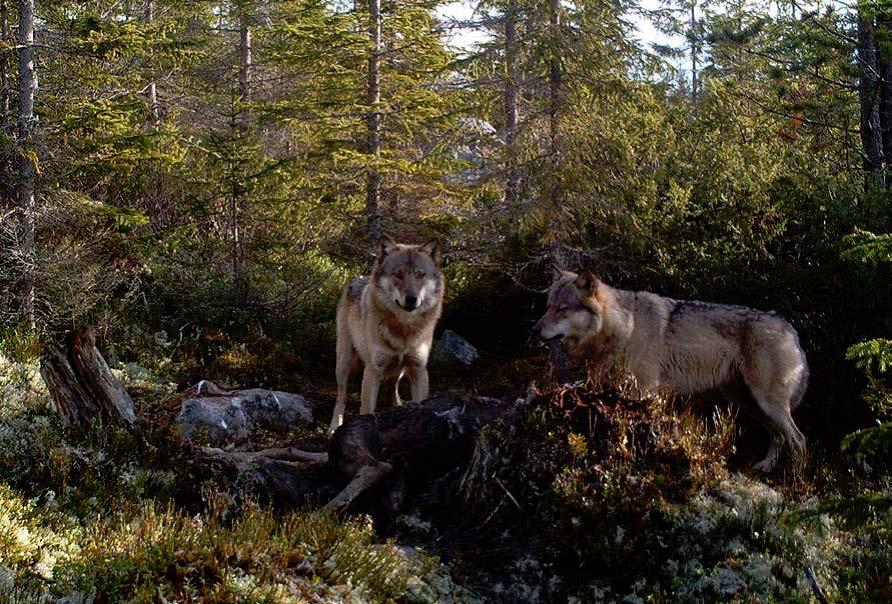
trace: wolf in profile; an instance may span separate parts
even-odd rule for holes
[[[742,403],[745,411],[752,412],[770,433],[771,443],[767,456],[753,467],[765,473],[774,469],[785,443],[796,456],[805,450],[805,439],[791,417],[792,412],[800,403],[805,392],[809,374],[805,356],[793,327],[778,314],[758,311],[751,308],[672,299],[647,292],[632,292],[609,287],[587,270],[579,274],[555,269],[554,281],[548,292],[547,311],[533,327],[534,334],[546,341],[561,337],[570,356],[594,360],[617,359],[628,369],[643,390],[651,391],[665,385],[682,396],[718,389],[731,399]]]
[[[419,402],[427,398],[429,391],[427,363],[436,324],[442,312],[444,283],[440,268],[441,250],[439,242],[434,240],[418,245],[398,243],[385,234],[378,243],[376,261],[370,277],[357,278],[346,287],[337,308],[337,347],[336,376],[338,392],[329,432],[333,432],[342,424],[347,394],[348,377],[362,370],[361,403],[360,414],[374,413],[382,382],[386,383],[390,391],[387,396],[399,405],[399,380],[405,375],[410,380],[412,401]]]

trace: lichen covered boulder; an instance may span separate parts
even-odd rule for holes
[[[253,389],[226,391],[207,381],[203,381],[182,395],[182,403],[175,422],[184,436],[191,439],[199,436],[214,446],[249,440],[258,430],[286,432],[300,425],[311,425],[315,422],[318,411],[317,405],[301,395],[257,388]]]

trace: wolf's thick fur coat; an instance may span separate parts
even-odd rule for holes
[[[418,402],[427,398],[429,391],[427,363],[436,324],[442,311],[444,285],[440,266],[440,246],[436,240],[420,245],[400,244],[385,235],[379,242],[376,261],[371,276],[357,278],[345,288],[337,309],[337,355],[336,374],[338,393],[330,429],[331,433],[342,423],[346,403],[348,377],[362,370],[360,414],[374,413],[382,381],[393,387],[388,396],[399,405],[398,382],[404,375],[410,380],[412,400]]]
[[[767,472],[777,463],[784,442],[797,455],[805,449],[805,440],[792,418],[792,412],[801,402],[808,382],[808,366],[795,329],[780,315],[744,307],[671,299],[648,292],[632,292],[609,287],[588,271],[581,275],[559,270],[549,291],[548,309],[533,329],[544,340],[561,337],[572,355],[592,359],[615,359],[625,365],[643,390],[653,390],[665,385],[682,395],[720,389],[752,411],[771,434],[772,442],[768,454],[756,467]]]

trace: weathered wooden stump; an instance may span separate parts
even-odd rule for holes
[[[68,426],[87,426],[96,418],[130,428],[136,423],[136,415],[133,401],[121,383],[113,374],[96,346],[96,336],[93,327],[84,326],[69,334],[62,343],[49,343],[40,364],[40,372],[59,413]]]

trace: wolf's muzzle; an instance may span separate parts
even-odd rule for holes
[[[538,322],[532,327],[531,326],[530,332],[542,342],[548,344],[561,340],[563,337],[562,333],[550,338],[544,338],[542,334],[542,328]]]
[[[415,296],[406,296],[404,301],[401,305],[398,300],[396,302],[399,307],[406,311],[411,312],[417,308],[418,308],[418,298]]]

